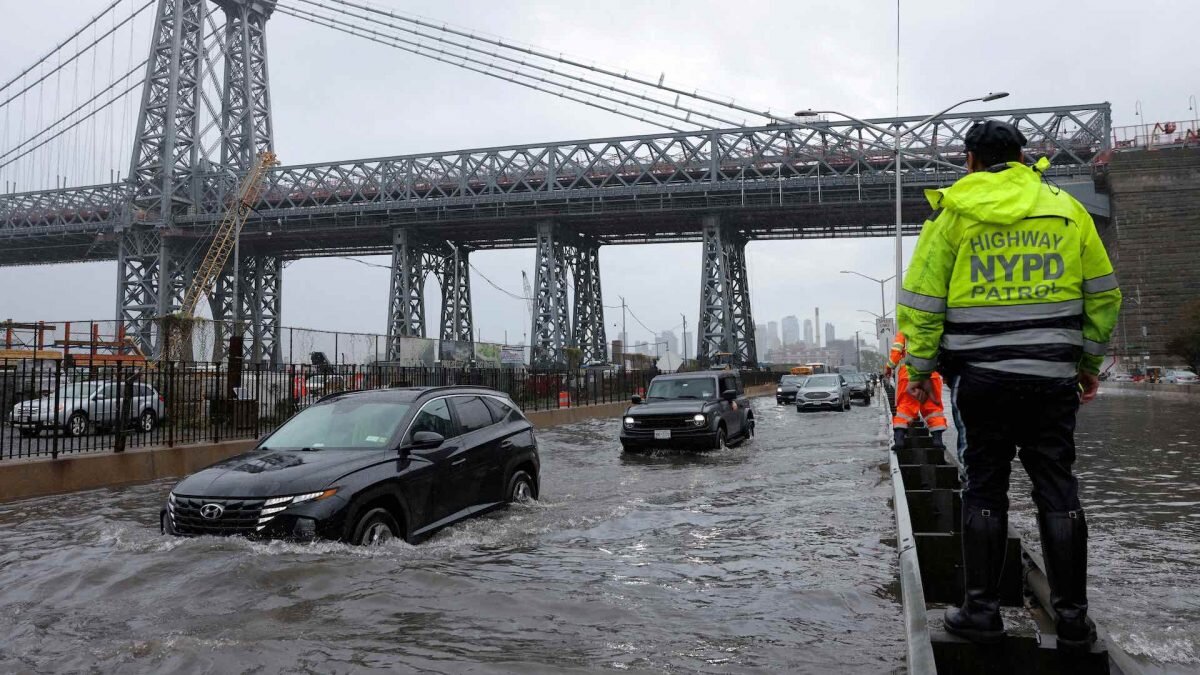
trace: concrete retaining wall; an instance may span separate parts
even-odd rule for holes
[[[1154,396],[1175,399],[1190,399],[1200,395],[1200,385],[1185,385],[1162,383],[1109,382],[1101,382],[1101,392],[1116,389],[1126,391],[1139,391]]]
[[[132,449],[121,454],[110,453],[63,456],[56,460],[46,458],[0,462],[0,502],[92,489],[140,483],[166,478],[183,476],[248,450],[256,444],[254,439],[218,443]],[[629,402],[605,404],[526,413],[534,427],[540,429],[592,419],[617,417],[623,413]],[[749,396],[769,395],[775,389],[773,384],[746,388]]]

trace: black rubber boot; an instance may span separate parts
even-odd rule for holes
[[[970,507],[963,505],[962,541],[964,570],[964,601],[960,607],[947,609],[945,613],[945,628],[950,633],[974,642],[983,643],[996,643],[1004,638],[1004,629],[1000,611],[999,587],[1005,562],[1007,546],[1007,512]]]
[[[1051,593],[1051,603],[1057,618],[1056,629],[1058,649],[1069,651],[1088,651],[1096,638],[1093,626],[1087,620],[1086,574],[1087,562],[1087,527],[1083,510],[1039,513],[1038,519],[1046,571]]]
[[[894,441],[891,449],[894,453],[906,447],[907,437],[907,429],[903,428],[893,428],[894,437]]]
[[[944,443],[943,438],[944,430],[938,430],[932,432],[933,443],[933,447],[936,449],[945,450],[946,447]]]

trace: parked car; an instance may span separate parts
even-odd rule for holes
[[[116,381],[91,380],[66,383],[55,391],[36,399],[17,404],[12,410],[10,422],[22,436],[30,437],[45,429],[62,429],[69,436],[83,436],[93,429],[101,430],[117,426],[123,405],[122,383]],[[165,403],[161,395],[149,385],[142,383],[133,383],[128,407],[129,417],[127,423],[135,425],[139,431],[151,432],[165,417]]]
[[[869,405],[871,401],[871,386],[865,374],[858,373],[843,374],[843,376],[848,385],[850,400],[861,400],[865,405]]]
[[[236,535],[267,538],[328,539],[359,545],[376,545],[397,537],[413,544],[448,525],[511,503],[537,499],[540,487],[540,460],[532,425],[505,394],[484,387],[454,386],[360,391],[332,394],[293,416],[250,451],[186,477],[172,488],[159,518],[162,532],[173,535]]]
[[[1135,377],[1128,373],[1113,373],[1108,379],[1109,381],[1116,382],[1135,382]]]
[[[845,377],[839,374],[834,373],[810,376],[798,390],[796,401],[797,412],[809,409],[815,409],[828,408],[840,411],[846,411],[850,409],[850,389]]]
[[[1170,370],[1164,375],[1163,380],[1165,383],[1178,384],[1197,384],[1198,380],[1197,375],[1191,371],[1183,370]]]
[[[754,412],[744,392],[740,376],[736,371],[721,370],[659,375],[651,381],[644,398],[635,395],[623,418],[620,440],[623,449],[627,452],[656,448],[689,449],[722,449],[732,442],[742,443],[753,437],[755,421]]]
[[[784,375],[781,378],[776,390],[776,399],[778,404],[782,404],[794,402],[797,389],[803,382],[807,376],[799,375]]]

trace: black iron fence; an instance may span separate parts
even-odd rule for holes
[[[0,460],[102,451],[121,451],[133,447],[186,444],[258,438],[322,396],[339,391],[414,386],[479,385],[505,392],[526,412],[626,401],[643,392],[654,374],[648,371],[597,369],[535,373],[521,369],[465,369],[379,365],[312,366],[307,364],[276,367],[249,365],[231,371],[227,364],[182,362],[130,363],[68,367],[60,360],[0,359]],[[747,387],[774,381],[771,372],[743,372],[743,381]]]

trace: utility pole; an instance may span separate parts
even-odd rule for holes
[[[686,316],[681,313],[682,326],[683,350],[683,362],[686,362],[688,358],[687,331],[687,325]]]
[[[622,304],[622,331],[621,337],[623,346],[627,340],[626,325],[626,302],[624,296],[619,296],[621,300]]]

